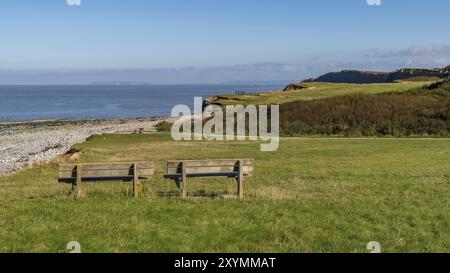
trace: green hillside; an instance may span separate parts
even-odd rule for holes
[[[280,119],[282,132],[287,135],[334,135],[357,136],[450,136],[450,83],[446,81],[426,87],[418,88],[403,92],[390,92],[379,94],[355,94],[310,101],[302,101],[292,102],[282,105]]]
[[[365,94],[374,94],[388,92],[403,92],[415,88],[429,85],[431,82],[405,82],[403,83],[364,84],[349,84],[327,83],[304,83],[305,89],[284,92],[280,91],[255,94],[233,95],[229,95],[217,96],[210,99],[210,102],[222,105],[245,104],[243,105],[252,104],[260,105],[258,104],[281,104],[296,101],[306,101],[344,95],[360,93]]]

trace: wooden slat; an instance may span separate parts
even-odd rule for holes
[[[84,183],[85,182],[110,182],[108,181],[115,182],[132,182],[133,178],[133,176],[126,176],[124,177],[82,177],[81,181]],[[77,180],[74,178],[59,178],[58,180],[60,184],[61,183],[73,184]],[[148,177],[138,177],[141,179],[146,179],[150,177]]]
[[[134,163],[109,163],[107,164],[78,164],[83,169],[82,176],[84,178],[89,178],[114,177],[123,177],[134,176]],[[77,173],[77,164],[63,164],[60,165],[59,178],[63,180],[70,178],[75,178]],[[139,177],[144,176],[152,176],[154,173],[154,163],[138,163],[137,167],[137,173]]]
[[[90,163],[86,164],[61,164],[60,166],[60,170],[62,171],[66,171],[75,169],[77,165],[80,165],[84,168],[82,169],[88,171],[93,170],[121,170],[132,169],[133,167],[133,163],[98,163],[100,164],[93,163]],[[136,163],[138,164],[138,168],[139,170],[146,169],[154,169],[154,164],[152,163]]]
[[[252,173],[254,169],[253,164],[253,160],[249,159],[239,160],[231,159],[219,160],[216,159],[212,160],[197,160],[175,161],[167,161],[167,175],[181,174],[181,163],[185,163],[186,167],[187,174],[196,174],[219,173],[227,173],[238,172],[238,164],[240,161],[242,168],[242,175],[248,176]]]
[[[130,176],[134,176],[133,172],[115,171],[88,171],[83,174],[83,177],[105,177]],[[64,171],[66,172],[60,172],[59,174],[59,178],[73,178],[76,176],[76,172]],[[155,173],[154,172],[149,170],[150,171],[144,171],[146,172],[141,171],[136,174],[140,177],[146,177],[151,176]]]
[[[205,173],[191,174],[187,174],[186,177],[193,178],[214,178],[221,177],[236,178],[238,174],[237,172],[232,172],[230,173]],[[182,178],[182,174],[167,174],[163,176],[167,179],[178,180],[179,180]],[[249,175],[245,175],[243,176],[247,176]]]
[[[180,163],[185,161],[186,167],[193,167],[214,166],[236,166],[239,159],[233,160],[235,159],[230,159],[232,160],[200,160],[172,161],[168,161],[167,163],[167,167],[171,168],[172,167],[179,167]],[[253,164],[251,159],[246,159],[242,160],[242,166],[252,166]]]
[[[142,169],[139,167],[138,166],[138,170],[137,172],[139,176],[144,176],[153,175],[154,173],[154,169]]]
[[[82,177],[114,177],[133,176],[134,174],[132,169],[130,170],[93,170],[87,171],[83,169]],[[59,176],[59,178],[71,178],[76,176],[76,171],[60,171]],[[138,170],[138,175],[141,176],[150,176],[154,174],[154,171],[150,169],[145,169],[147,170]]]
[[[188,167],[186,168],[187,174],[211,173],[226,173],[237,172],[238,168],[235,166],[224,166],[220,167],[210,166],[206,166],[202,167]],[[181,168],[176,168],[172,167],[167,169],[167,174],[177,174],[181,173]],[[242,169],[243,174],[248,175],[249,173],[253,172],[254,167],[252,166],[243,166]]]

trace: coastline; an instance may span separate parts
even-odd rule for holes
[[[142,118],[112,119],[72,120],[41,120],[10,122],[0,122],[0,175],[8,175],[16,172],[23,168],[44,162],[50,162],[70,150],[74,144],[81,143],[91,136],[97,134],[120,133],[129,134],[133,133],[137,130],[142,130],[145,132],[151,132],[155,131],[155,125],[162,121],[170,119],[167,117],[144,117]]]

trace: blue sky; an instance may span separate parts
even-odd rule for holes
[[[0,11],[0,83],[84,83],[92,81],[133,81],[163,83],[211,83],[235,81],[276,81],[300,79],[332,70],[349,69],[387,70],[405,66],[443,66],[450,63],[450,0],[381,0],[380,6],[369,6],[366,0],[124,0],[81,0],[81,6],[68,6],[65,0],[2,0]]]

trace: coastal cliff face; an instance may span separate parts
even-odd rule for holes
[[[389,73],[381,72],[358,71],[356,70],[346,70],[339,72],[334,72],[328,73],[317,78],[301,81],[304,82],[319,82],[342,83],[358,83],[362,84],[367,83],[383,83],[387,81],[389,77]]]
[[[396,71],[391,73],[390,72],[389,78],[388,76],[387,82],[394,82],[398,80],[406,80],[411,78],[426,77],[430,77],[445,78],[446,76],[445,69],[400,69]]]
[[[442,69],[427,69],[405,68],[399,69],[393,72],[374,72],[368,71],[346,70],[338,72],[334,72],[328,73],[317,78],[308,79],[301,82],[303,83],[310,82],[319,82],[342,83],[354,83],[358,84],[377,83],[391,83],[396,81],[405,80],[416,78],[440,78],[442,79],[448,76],[450,72],[450,66]]]

